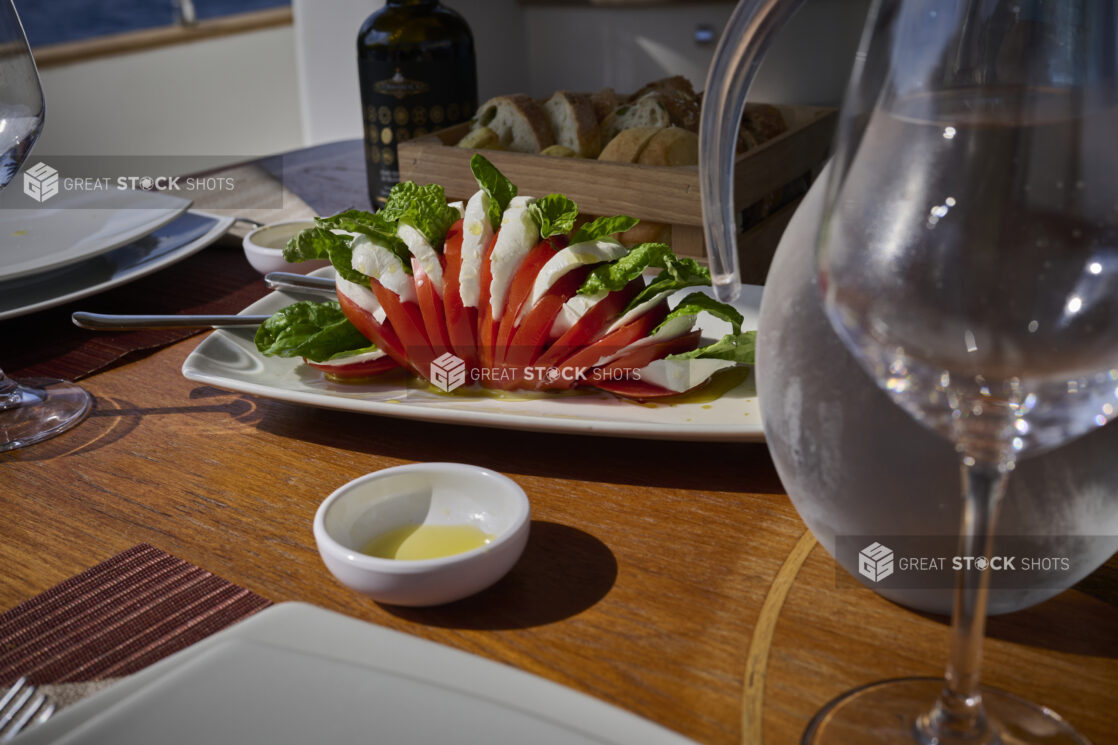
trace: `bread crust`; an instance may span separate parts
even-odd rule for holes
[[[549,120],[556,144],[565,146],[581,157],[592,158],[597,157],[601,149],[601,135],[597,119],[589,95],[564,91],[558,91],[544,103],[544,110]]]
[[[488,127],[496,133],[505,149],[517,152],[537,153],[555,143],[548,118],[542,107],[529,96],[522,94],[511,94],[490,99],[480,106],[475,124],[476,127]]]
[[[647,126],[624,129],[608,142],[599,156],[598,160],[631,163],[636,162],[644,148],[652,137],[663,128]]]

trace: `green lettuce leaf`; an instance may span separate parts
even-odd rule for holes
[[[529,206],[529,212],[539,227],[542,239],[555,235],[570,233],[578,216],[578,209],[574,202],[562,194],[550,194],[532,202]]]
[[[744,365],[755,365],[756,331],[748,331],[740,334],[728,334],[713,344],[680,354],[669,355],[664,359],[687,359],[710,358],[727,360]]]
[[[626,255],[614,261],[595,268],[588,276],[578,291],[581,294],[589,295],[604,291],[619,291],[630,282],[638,277],[648,268],[664,268],[668,260],[672,255],[670,247],[664,243],[643,243],[632,247]]]
[[[254,340],[258,351],[267,356],[292,357],[303,357],[316,362],[369,350],[369,340],[350,323],[336,301],[326,302],[300,301],[284,308],[274,314],[258,328]]]
[[[720,319],[730,323],[734,335],[741,334],[741,326],[744,320],[743,315],[730,305],[722,303],[701,292],[696,292],[688,295],[665,317],[664,321],[654,329],[653,333],[674,318],[687,315],[697,315],[702,312],[706,312]]]
[[[512,200],[517,194],[517,187],[510,182],[490,161],[483,156],[475,153],[470,160],[471,170],[479,186],[490,198],[488,214],[493,230],[499,229],[504,211]]]
[[[632,229],[639,223],[638,219],[626,216],[616,216],[612,217],[600,217],[581,226],[569,240],[572,244],[601,238]]]
[[[334,229],[364,235],[374,242],[387,248],[400,260],[406,273],[411,273],[411,258],[406,246],[396,235],[396,223],[382,211],[374,214],[358,210],[349,210],[330,217],[316,219],[316,228],[306,230],[294,237],[288,244],[288,249],[298,252],[299,241],[308,241],[326,244],[324,233],[332,235],[334,240],[330,245],[328,254],[311,258],[329,258],[339,276],[354,282],[367,283],[367,277],[352,268],[352,237],[330,233]],[[319,231],[312,236],[302,237],[310,231]],[[290,259],[285,248],[285,258]]]
[[[699,286],[711,286],[711,279],[708,269],[698,264],[694,259],[677,257],[669,252],[663,264],[663,269],[626,307],[626,311],[664,292],[674,292],[688,287]]]
[[[438,253],[442,253],[447,232],[460,217],[459,212],[447,203],[444,188],[436,184],[428,184],[410,190],[410,201],[402,207],[398,217],[398,223],[410,225],[424,235],[428,242]],[[390,193],[388,209],[397,210],[395,206],[391,205],[392,193]]]
[[[286,245],[283,254],[286,262],[298,262],[319,259],[325,259],[330,261],[338,275],[350,281],[365,283],[369,279],[352,268],[352,250],[349,236],[335,234],[326,228],[317,226],[302,231],[291,238]]]

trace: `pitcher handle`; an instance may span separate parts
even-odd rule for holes
[[[740,0],[719,41],[709,71],[701,108],[699,175],[704,233],[715,294],[723,302],[734,301],[740,290],[740,273],[737,246],[737,224],[733,196],[734,168],[737,136],[749,88],[775,32],[802,6],[804,0]]]

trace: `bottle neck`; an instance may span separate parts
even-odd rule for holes
[[[411,7],[428,8],[436,6],[440,0],[387,0],[387,6],[396,7]]]

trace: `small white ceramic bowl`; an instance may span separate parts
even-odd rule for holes
[[[321,557],[332,574],[344,584],[385,604],[412,606],[430,606],[454,601],[485,589],[505,575],[518,560],[526,545],[530,522],[530,506],[522,487],[503,475],[481,467],[452,463],[421,463],[390,468],[365,475],[342,486],[323,501],[314,519],[314,534]],[[461,553],[434,559],[402,560],[375,557],[360,552],[375,537],[408,524],[435,525],[472,525],[495,537],[486,545]]]
[[[274,223],[262,226],[253,230],[244,237],[243,246],[246,258],[253,267],[262,274],[279,271],[305,273],[330,264],[326,259],[295,263],[286,262],[283,257],[283,250],[288,240],[302,230],[315,226],[311,220],[295,220]]]

